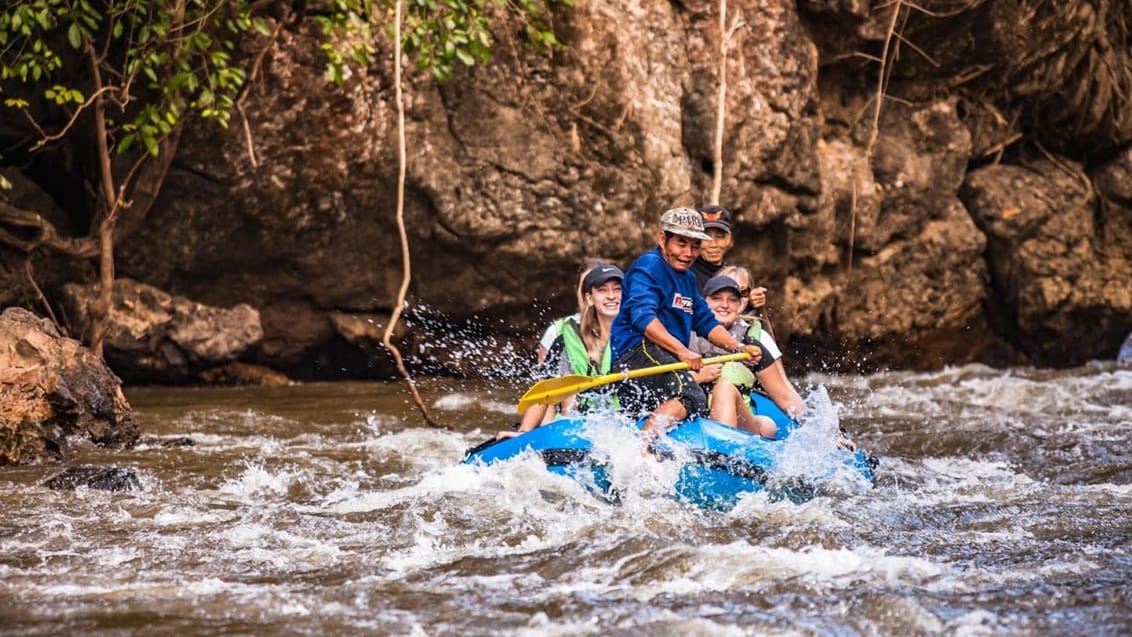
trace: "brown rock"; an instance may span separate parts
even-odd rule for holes
[[[743,20],[725,64],[728,82],[722,202],[734,212],[737,245],[729,261],[750,266],[769,291],[771,308],[787,351],[834,352],[902,367],[976,359],[1008,363],[1000,339],[1038,364],[1065,365],[1092,355],[1111,355],[1131,321],[1127,309],[1132,233],[1127,146],[1132,134],[1132,109],[1125,108],[1132,76],[1125,15],[1109,2],[1019,0],[969,3],[939,11],[859,0],[804,0],[798,3],[733,0],[728,13]],[[448,322],[409,328],[404,340],[406,358],[417,370],[497,370],[528,354],[547,319],[572,311],[573,268],[588,254],[601,254],[624,266],[651,244],[657,215],[667,207],[705,202],[711,180],[719,72],[717,2],[630,3],[595,0],[553,12],[555,33],[565,46],[542,56],[513,38],[523,24],[503,25],[491,64],[461,69],[444,84],[409,69],[406,78],[408,165],[405,217],[413,275],[406,302],[410,314]],[[245,303],[259,310],[265,337],[240,356],[303,377],[383,377],[392,369],[371,337],[338,319],[339,315],[389,317],[401,284],[401,244],[394,211],[397,189],[396,115],[389,44],[340,88],[327,85],[316,25],[306,20],[281,31],[243,105],[248,126],[219,131],[210,122],[189,124],[156,205],[143,225],[119,227],[119,272],[218,308]],[[1006,177],[990,169],[1028,170],[1028,151],[1086,164],[1099,197],[1042,191],[1075,209],[1059,221],[989,182]],[[37,304],[20,257],[0,252],[0,278],[19,305]],[[188,378],[197,368],[164,334],[149,363],[167,377]],[[1068,330],[1100,325],[1080,350],[1057,343]],[[86,207],[71,205],[71,228],[88,226]],[[86,154],[67,147],[55,160],[77,161]],[[1071,243],[1027,239],[1030,229]],[[75,280],[52,269],[41,281]],[[887,73],[877,64],[887,47]]]
[[[188,380],[201,370],[233,361],[261,340],[263,335],[258,312],[246,303],[227,309],[207,306],[130,279],[117,279],[114,283],[104,351],[108,361],[121,376],[129,381],[177,383]],[[80,329],[88,323],[88,308],[96,293],[96,287],[68,284],[64,289],[64,301],[73,325]]]
[[[215,385],[245,386],[249,385],[260,386],[286,386],[291,383],[290,379],[285,375],[264,366],[238,362],[235,362],[208,369],[199,374],[198,379],[206,384]]]
[[[65,459],[71,447],[81,440],[104,446],[127,448],[133,446],[140,434],[129,403],[121,391],[121,383],[101,360],[75,340],[62,336],[51,322],[20,308],[7,308],[0,316],[0,464],[23,464]]]

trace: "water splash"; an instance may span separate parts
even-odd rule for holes
[[[805,397],[807,408],[799,420],[800,426],[785,440],[780,454],[768,477],[768,490],[791,485],[808,489],[818,486],[822,492],[855,493],[872,486],[851,463],[847,462],[848,454],[839,445],[841,425],[839,407],[831,398],[825,386],[819,385]]]

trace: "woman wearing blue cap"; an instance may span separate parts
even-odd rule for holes
[[[548,350],[546,361],[551,372],[560,375],[600,376],[609,372],[611,365],[610,336],[612,322],[620,311],[623,273],[616,265],[606,263],[597,265],[582,273],[579,282],[578,296],[580,304],[578,315],[561,319],[555,322],[558,335]],[[534,405],[525,412],[517,430],[500,432],[496,438],[512,437],[533,429],[558,413],[567,414],[577,407],[584,411],[592,405],[584,394],[551,409],[548,405]]]
[[[735,279],[725,275],[719,275],[707,280],[704,289],[706,301],[717,319],[737,340],[758,346],[763,353],[753,371],[731,363],[706,367],[697,374],[696,381],[709,385],[711,393],[710,412],[711,419],[770,438],[776,437],[777,427],[771,418],[751,413],[748,394],[758,383],[784,412],[796,420],[805,408],[804,402],[786,376],[779,361],[782,355],[772,337],[761,330],[760,323],[743,321],[740,314],[745,305],[740,285]],[[692,348],[706,356],[723,353],[707,340],[693,336]]]

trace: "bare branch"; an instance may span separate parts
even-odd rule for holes
[[[727,27],[727,0],[720,0],[720,9],[719,26],[720,32],[719,65],[719,80],[717,98],[716,118],[713,143],[713,173],[712,190],[709,203],[718,204],[722,189],[723,151],[722,147],[725,129],[727,81],[726,65],[730,42],[734,35],[746,25],[739,17],[734,18],[731,26]]]
[[[73,238],[61,237],[53,224],[37,213],[14,207],[0,200],[0,243],[27,253],[43,247],[64,254],[81,258],[89,258],[98,255],[98,247],[91,237]]]
[[[279,21],[273,30],[269,42],[257,54],[247,75],[245,83],[235,103],[235,107],[241,116],[246,145],[250,163],[254,169],[258,166],[250,124],[244,106],[252,85],[259,75],[265,55],[272,49],[284,22]]]
[[[60,328],[60,324],[55,314],[53,309],[36,281],[34,277],[30,258],[25,258],[24,262],[25,272],[28,278],[29,283],[36,294],[38,299],[45,309],[55,326]]]
[[[69,120],[56,134],[48,135],[37,126],[29,113],[28,117],[39,131],[44,135],[42,139],[32,146],[31,150],[37,150],[47,143],[53,141],[60,139],[66,135],[70,130],[79,116],[105,93],[117,91],[117,87],[113,86],[104,86],[92,93],[90,97],[73,112]]]
[[[902,33],[896,32],[892,36],[896,38],[903,44],[905,44],[927,61],[934,67],[939,68],[941,64],[920,47],[916,45],[904,37]]]
[[[873,119],[866,148],[866,157],[871,159],[872,154],[879,132],[879,120],[885,96],[887,82],[892,66],[891,60],[892,50],[892,43],[903,4],[903,0],[895,0],[892,12],[892,17],[888,26],[884,46],[882,51],[880,68],[877,75],[876,99]]]

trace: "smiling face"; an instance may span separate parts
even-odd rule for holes
[[[586,293],[587,303],[594,306],[599,316],[611,320],[618,314],[621,304],[622,288],[620,280],[612,279],[592,289]]]
[[[714,293],[706,297],[707,304],[712,310],[717,321],[725,327],[729,327],[734,324],[738,318],[741,308],[741,302],[738,294],[734,289],[727,288]]]
[[[718,265],[722,263],[725,256],[733,244],[733,237],[731,233],[718,228],[709,228],[704,231],[713,239],[703,244],[701,257],[705,261],[714,265]]]
[[[736,281],[740,286],[740,306],[739,311],[740,315],[746,309],[749,304],[748,296],[752,283],[745,270],[732,267],[728,267],[719,273],[730,277]]]
[[[664,260],[674,269],[680,272],[687,271],[700,254],[701,250],[701,240],[674,234],[668,235],[661,231],[658,235],[658,244]]]

